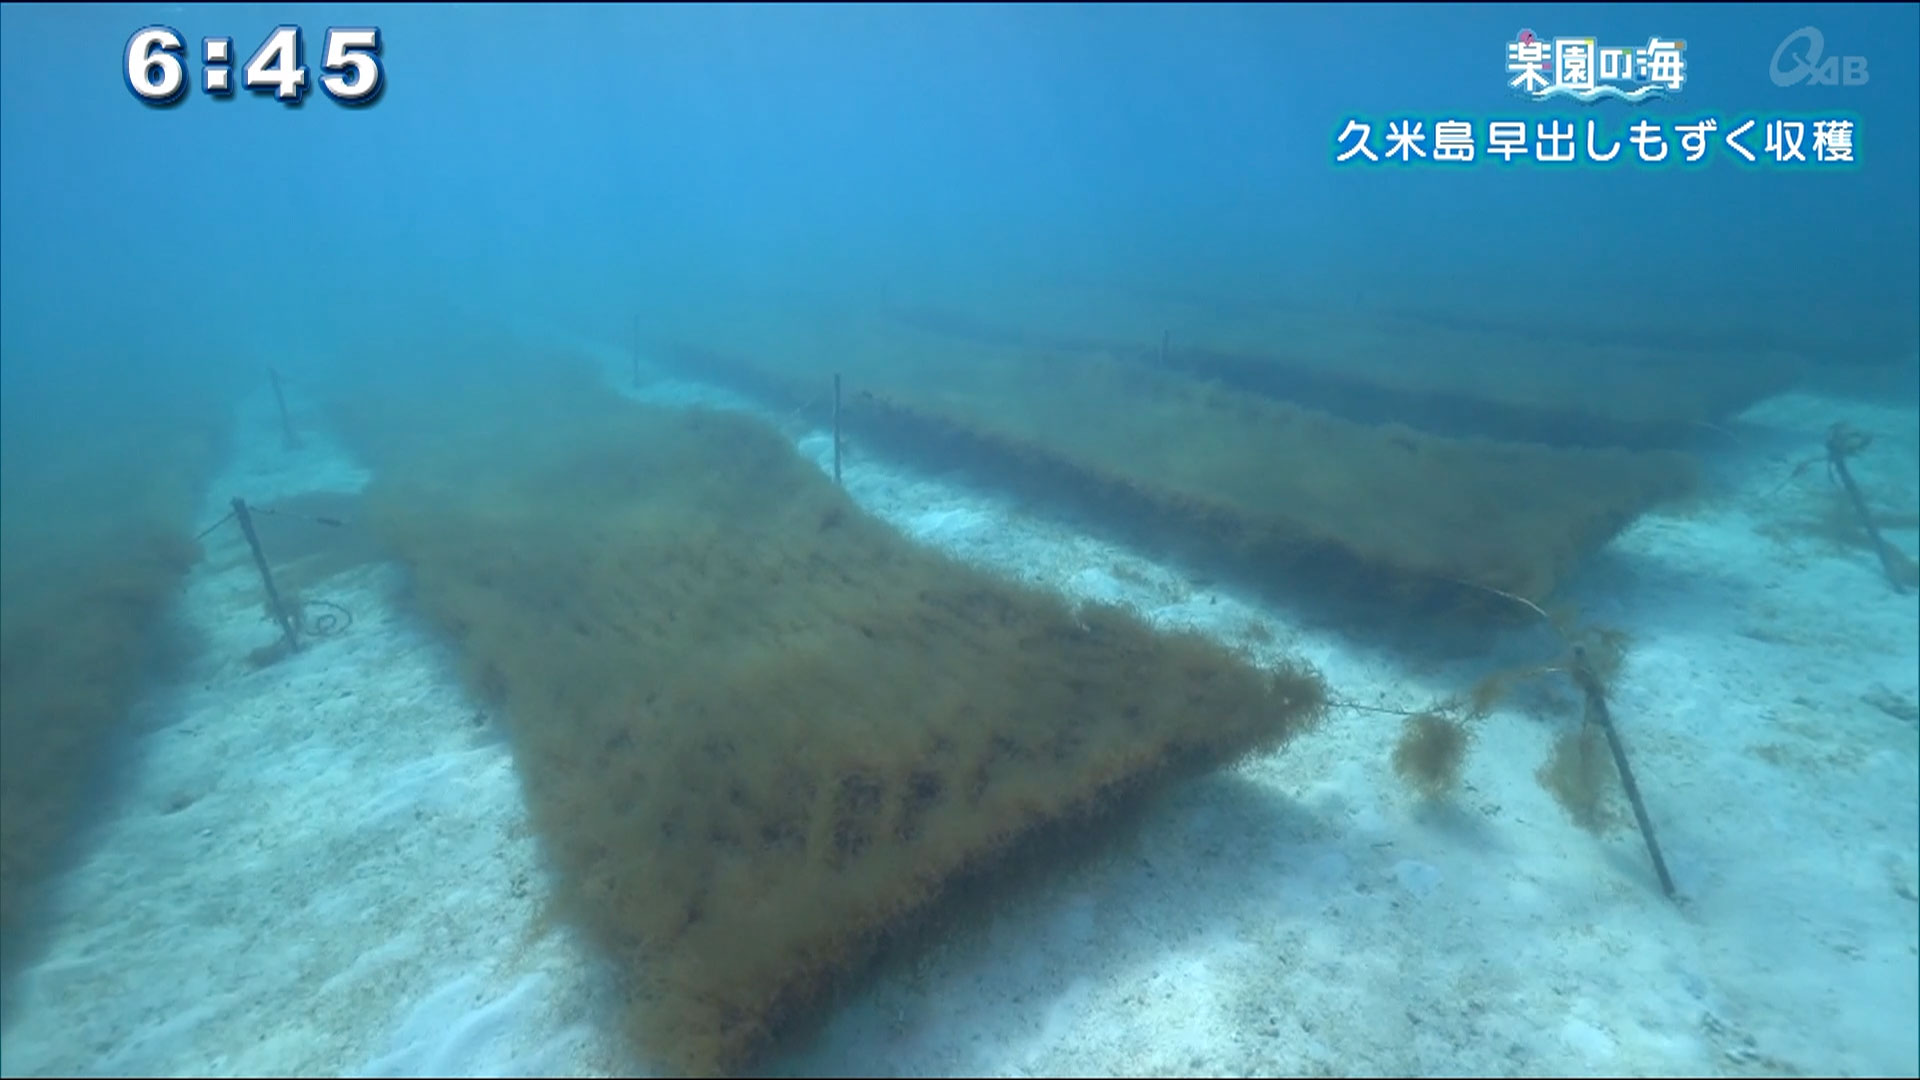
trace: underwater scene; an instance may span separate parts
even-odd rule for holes
[[[10,1076],[1915,1076],[1920,1055],[1920,5],[8,5],[0,6],[0,1073]]]

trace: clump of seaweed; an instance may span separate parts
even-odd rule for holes
[[[1604,796],[1616,774],[1608,758],[1602,734],[1597,725],[1583,722],[1576,727],[1563,732],[1556,741],[1548,759],[1535,774],[1539,782],[1569,814],[1578,826],[1599,834],[1617,822],[1617,816],[1609,811]]]
[[[1440,799],[1450,794],[1458,786],[1472,734],[1460,717],[1425,711],[1407,717],[1392,759],[1395,772],[1410,786],[1429,799]]]

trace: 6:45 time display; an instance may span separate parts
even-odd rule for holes
[[[342,105],[365,106],[377,99],[385,88],[385,72],[380,60],[381,32],[375,27],[333,27],[326,31],[323,71],[319,84],[329,97]],[[155,106],[171,106],[182,100],[188,88],[184,37],[171,27],[157,24],[139,29],[129,38],[123,56],[125,83],[141,102]],[[241,86],[257,94],[270,94],[287,105],[300,105],[309,89],[309,72],[303,61],[302,34],[298,26],[282,25],[273,30],[253,53],[242,70]],[[234,93],[232,37],[209,36],[202,39],[202,91],[207,94],[221,97]]]

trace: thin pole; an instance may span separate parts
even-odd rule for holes
[[[1635,778],[1627,759],[1623,743],[1612,719],[1601,683],[1589,665],[1583,649],[1576,648],[1571,674],[1586,698],[1588,722],[1597,723],[1603,730],[1623,786],[1664,893],[1671,900],[1675,895],[1675,888]]]
[[[272,577],[269,567],[256,533],[249,508],[242,498],[234,497],[231,502],[233,510],[248,543],[267,594],[272,612],[282,628],[291,651],[298,651],[299,647],[294,624],[285,609]]]
[[[290,417],[284,398],[281,379],[276,370],[270,368],[269,372],[282,424],[285,448],[291,450],[299,447],[299,441],[291,424]]]
[[[1829,434],[1827,446],[1829,465],[1841,482],[1875,550],[1890,585],[1897,594],[1904,595],[1906,590],[1901,581],[1890,547],[1881,535],[1846,462],[1846,457],[1861,445],[1849,439],[1849,433],[1837,425]]]

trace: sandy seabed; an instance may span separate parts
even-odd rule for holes
[[[1920,1072],[1920,729],[1920,600],[1891,591],[1871,553],[1804,529],[1831,497],[1818,466],[1793,475],[1837,419],[1876,436],[1853,470],[1881,507],[1910,518],[1920,503],[1920,418],[1915,412],[1791,394],[1756,405],[1710,459],[1708,496],[1686,508],[1645,516],[1588,565],[1566,592],[1586,620],[1630,636],[1612,703],[1681,897],[1665,899],[1631,824],[1597,836],[1576,826],[1535,777],[1556,738],[1578,719],[1572,692],[1547,680],[1515,694],[1478,727],[1462,790],[1440,804],[1413,796],[1391,771],[1398,719],[1344,709],[1285,749],[1172,791],[1129,842],[1061,874],[847,997],[815,1036],[762,1062],[777,1073],[1041,1075],[1186,1074],[1913,1075]],[[139,745],[123,807],[58,887],[49,944],[17,985],[0,1063],[6,1075],[629,1075],[653,1069],[620,1039],[610,972],[548,910],[552,890],[498,725],[460,688],[452,655],[399,603],[400,572],[376,563],[338,575],[315,591],[353,614],[351,626],[268,668],[247,656],[274,639],[238,529],[221,529],[187,582],[176,615],[199,639],[187,671],[138,706]],[[1128,604],[1159,625],[1197,627],[1262,657],[1305,656],[1347,700],[1414,708],[1464,689],[1480,671],[1372,649],[1079,530],[1043,509],[861,455],[855,443],[845,482],[859,502],[925,544],[1075,597]],[[264,394],[236,416],[238,454],[208,491],[205,518],[216,521],[235,494],[262,505],[302,492],[358,490],[367,475],[318,430],[290,454]],[[636,394],[651,401],[750,407],[718,390],[661,378]],[[828,469],[831,437],[812,431],[797,448]],[[1546,660],[1547,640],[1516,630],[1511,651]],[[1917,535],[1909,525],[1887,536],[1911,556]],[[604,350],[612,380],[626,381],[625,361]]]

